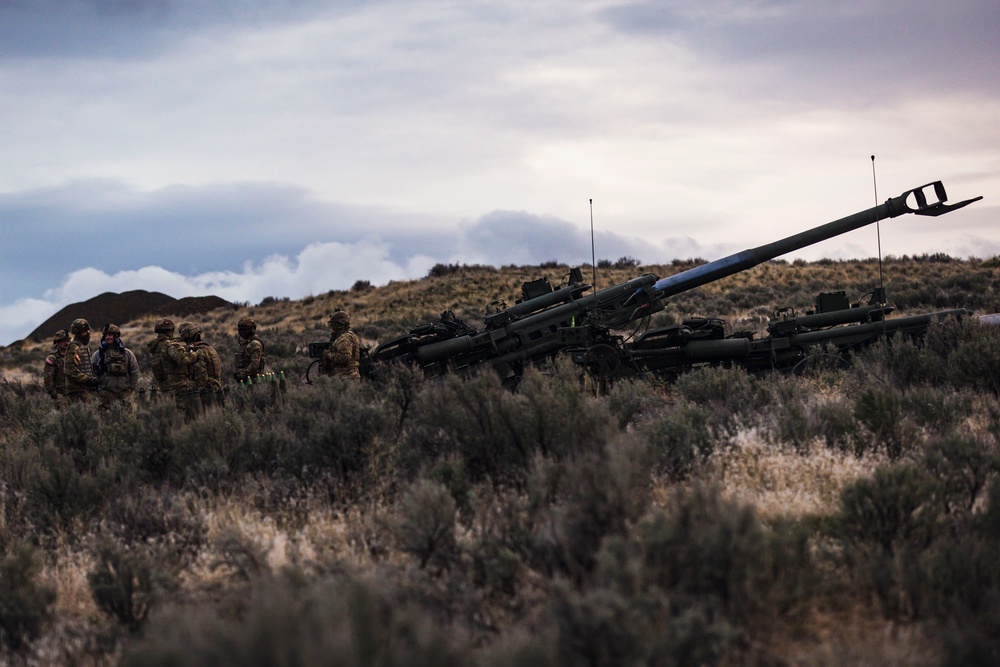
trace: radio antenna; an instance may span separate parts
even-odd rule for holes
[[[879,205],[879,201],[877,191],[877,182],[875,164],[875,154],[871,155],[873,184],[876,213],[876,230],[878,254],[879,280],[879,298],[881,303],[885,304],[885,297],[883,271],[883,262],[881,249],[880,228],[879,220],[877,210]]]
[[[592,260],[593,282],[593,288],[596,293],[597,289],[596,259],[593,214],[593,199],[589,198],[590,210],[591,241],[592,249]]]

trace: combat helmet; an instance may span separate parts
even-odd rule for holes
[[[244,330],[252,332],[256,332],[256,324],[254,320],[250,317],[244,317],[239,320],[237,327],[240,331]]]
[[[69,340],[70,336],[69,332],[64,329],[60,329],[53,335],[52,342],[55,344]]]
[[[178,327],[178,334],[184,341],[190,341],[202,333],[199,326],[191,322],[182,322]]]
[[[88,321],[85,319],[79,318],[72,321],[70,328],[70,333],[74,335],[78,334],[83,333],[90,330],[90,326]]]
[[[173,321],[167,318],[161,318],[155,322],[154,331],[159,334],[160,333],[171,334],[174,332],[175,328]]]
[[[351,322],[349,314],[346,311],[338,310],[331,315],[328,321],[329,325],[334,328],[349,328]]]

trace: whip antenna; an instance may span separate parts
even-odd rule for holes
[[[880,228],[879,220],[877,210],[879,203],[877,191],[877,182],[875,166],[875,155],[871,155],[874,195],[876,211],[876,229],[878,256],[879,278],[879,299],[881,303],[885,303],[885,297],[883,273],[883,262],[881,249]]]
[[[594,236],[593,207],[593,199],[589,198],[590,208],[590,220],[591,232],[592,254],[593,287],[595,293],[597,289],[596,256]]]

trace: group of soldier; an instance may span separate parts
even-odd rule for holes
[[[130,411],[135,409],[139,372],[136,356],[122,341],[120,328],[114,324],[106,324],[98,349],[91,351],[91,327],[86,319],[75,319],[68,330],[60,330],[52,337],[54,350],[44,361],[44,387],[59,408],[77,402],[90,402],[96,394],[101,410],[109,410],[117,402]],[[225,390],[221,360],[215,348],[204,339],[201,328],[193,322],[182,322],[177,328],[169,318],[159,318],[154,325],[156,339],[147,344],[154,381],[152,391],[173,395],[179,408],[190,417],[208,407],[222,404]],[[320,368],[324,374],[359,379],[360,340],[351,330],[349,314],[339,309],[328,320],[331,330],[330,344],[323,356]],[[251,317],[244,317],[238,321],[238,351],[235,356],[233,378],[238,383],[252,381],[265,372],[267,362],[263,343],[256,333],[257,325]]]

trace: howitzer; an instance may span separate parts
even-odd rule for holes
[[[651,330],[631,342],[616,331],[639,324],[664,308],[667,298],[743,271],[780,256],[882,220],[909,214],[938,216],[966,206],[981,196],[950,205],[940,180],[905,192],[882,204],[792,236],[719,259],[662,279],[649,273],[587,295],[592,286],[583,282],[581,269],[570,270],[567,285],[552,287],[545,278],[523,284],[521,301],[485,315],[483,329],[473,329],[446,311],[437,322],[417,327],[408,334],[382,344],[371,354],[373,362],[400,361],[416,364],[432,375],[492,366],[507,382],[517,382],[525,367],[564,353],[602,379],[647,373],[674,374],[700,364],[721,363],[741,365],[752,371],[791,368],[805,360],[816,346],[833,345],[844,352],[895,332],[914,336],[924,332],[934,318],[969,314],[964,308],[890,320],[886,317],[892,310],[881,287],[873,291],[868,304],[851,304],[843,292],[820,294],[815,310],[799,317],[788,311],[776,313],[768,328],[768,335],[757,340],[751,331],[726,336],[722,320],[706,318],[687,320],[682,325]]]

